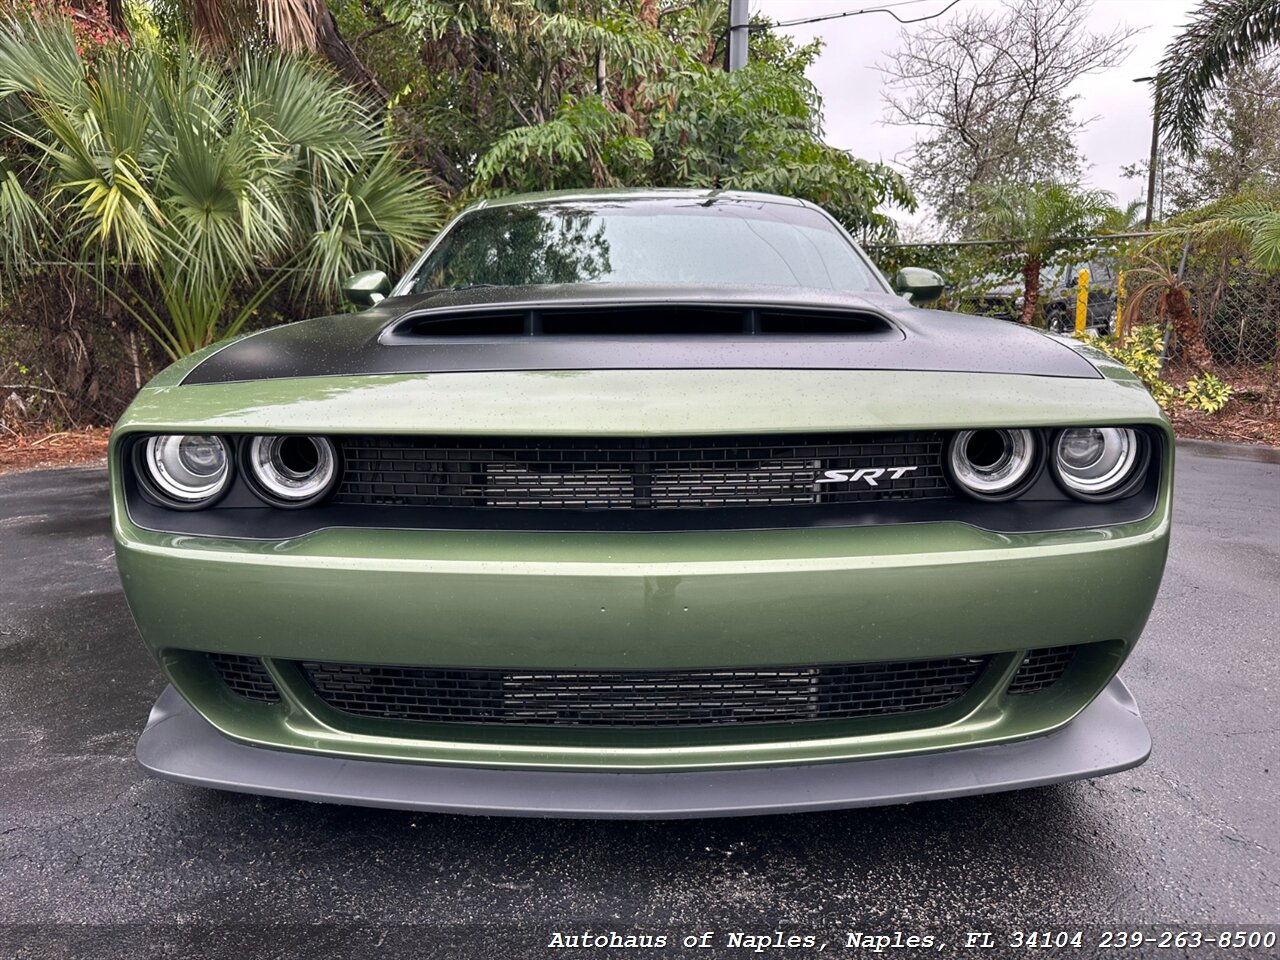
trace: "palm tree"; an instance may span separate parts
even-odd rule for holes
[[[1153,258],[1147,258],[1145,264],[1130,271],[1128,275],[1138,284],[1130,293],[1120,322],[1119,334],[1123,339],[1124,333],[1140,323],[1147,300],[1154,298],[1154,312],[1162,324],[1167,321],[1171,327],[1175,344],[1180,350],[1184,359],[1203,371],[1211,362],[1211,356],[1201,337],[1201,331],[1190,305],[1189,291],[1178,272],[1165,263]]]
[[[380,117],[326,70],[272,53],[249,55],[231,67],[188,49],[168,51],[145,37],[101,48],[90,65],[78,54],[75,36],[66,21],[0,20],[0,130],[25,148],[12,159],[0,158],[0,277],[20,275],[35,259],[92,264],[86,270],[107,296],[117,299],[174,359],[237,331],[277,285],[291,278],[302,293],[332,295],[345,275],[378,263],[393,270],[438,228],[443,210],[437,194],[422,176],[400,161],[381,131]],[[236,311],[225,306],[236,287],[253,291]]]
[[[411,121],[342,34],[332,10],[325,0],[177,0],[176,7],[186,17],[171,22],[185,25],[185,38],[211,57],[234,56],[237,51],[271,45],[288,55],[313,55],[325,59],[345,82],[381,104],[388,104],[400,123],[420,138],[425,134]],[[105,0],[106,21],[116,36],[129,37],[132,20],[138,19],[138,12],[127,16],[124,0]],[[91,0],[70,0],[65,8],[84,25],[101,18],[102,6]],[[448,164],[440,151],[418,143],[434,167],[448,171]],[[443,17],[448,10],[433,3],[433,13]],[[145,22],[148,15],[144,10],[140,15]]]
[[[1027,185],[1005,183],[977,188],[979,197],[978,228],[989,239],[1008,240],[1019,244],[1024,257],[1022,267],[1025,295],[1019,321],[1024,324],[1031,324],[1037,313],[1042,265],[1054,254],[1065,248],[1065,240],[1091,233],[1113,208],[1113,196],[1105,191],[1085,190],[1059,183]]]
[[[266,38],[286,54],[314,53],[324,57],[346,82],[360,90],[385,102],[389,98],[376,77],[359,58],[341,33],[334,16],[325,0],[178,0],[189,16],[193,39],[202,49],[214,54],[225,54],[251,44],[265,32]]]
[[[1232,200],[1217,214],[1189,228],[1193,234],[1205,233],[1210,234],[1221,233],[1232,235],[1249,246],[1250,261],[1253,266],[1268,272],[1280,271],[1280,201],[1246,197]]]
[[[1188,155],[1195,153],[1205,116],[1207,97],[1233,68],[1249,63],[1280,42],[1280,4],[1274,0],[1204,0],[1180,35],[1167,47],[1156,80],[1158,121],[1161,132],[1172,147]]]
[[[1098,228],[1104,233],[1113,234],[1133,233],[1141,230],[1144,222],[1145,206],[1145,201],[1137,199],[1130,202],[1123,207],[1113,206],[1107,210]]]

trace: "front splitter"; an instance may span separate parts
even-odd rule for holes
[[[553,771],[351,759],[257,747],[227,738],[194,710],[171,685],[156,703],[136,747],[141,766],[161,777],[198,786],[318,802],[473,815],[654,819],[758,815],[886,805],[1027,788],[1122,771],[1140,765],[1150,754],[1151,740],[1133,697],[1120,679],[1115,677],[1094,702],[1064,728],[1043,736],[1009,743],[917,755],[841,762],[669,773]]]

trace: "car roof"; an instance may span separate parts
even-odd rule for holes
[[[464,212],[486,208],[513,205],[530,205],[578,200],[607,200],[624,201],[647,200],[729,200],[771,203],[790,206],[813,207],[804,200],[772,194],[744,191],[696,188],[599,188],[595,189],[564,190],[515,194],[481,200],[468,206]]]

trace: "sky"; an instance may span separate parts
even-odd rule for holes
[[[1083,77],[1071,90],[1081,95],[1074,108],[1080,119],[1094,118],[1077,141],[1086,161],[1085,184],[1114,193],[1121,204],[1145,196],[1145,182],[1121,177],[1121,167],[1144,159],[1150,150],[1151,122],[1150,84],[1132,82],[1133,78],[1153,75],[1164,48],[1198,3],[1193,0],[1095,0],[1086,24],[1102,34],[1124,24],[1142,31],[1130,41],[1133,49],[1122,64],[1098,75]],[[900,25],[887,13],[872,13],[784,29],[800,43],[821,35],[827,46],[808,74],[823,96],[827,142],[866,159],[893,163],[905,157],[916,135],[911,127],[885,125],[881,77],[874,66],[899,44],[899,31],[919,28]],[[780,21],[873,7],[877,0],[751,0],[750,10]],[[919,0],[893,9],[904,18],[923,16],[944,8],[949,0]],[[999,7],[998,0],[962,0],[940,19],[976,6]],[[927,218],[926,213],[901,219],[918,222]]]

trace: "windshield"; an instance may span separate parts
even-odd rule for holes
[[[827,217],[812,209],[789,204],[737,199],[667,199],[576,201],[508,205],[482,209],[464,215],[447,232],[415,274],[412,292],[483,285],[522,285],[576,283],[624,283],[772,285],[861,292],[885,289],[855,249]]]

